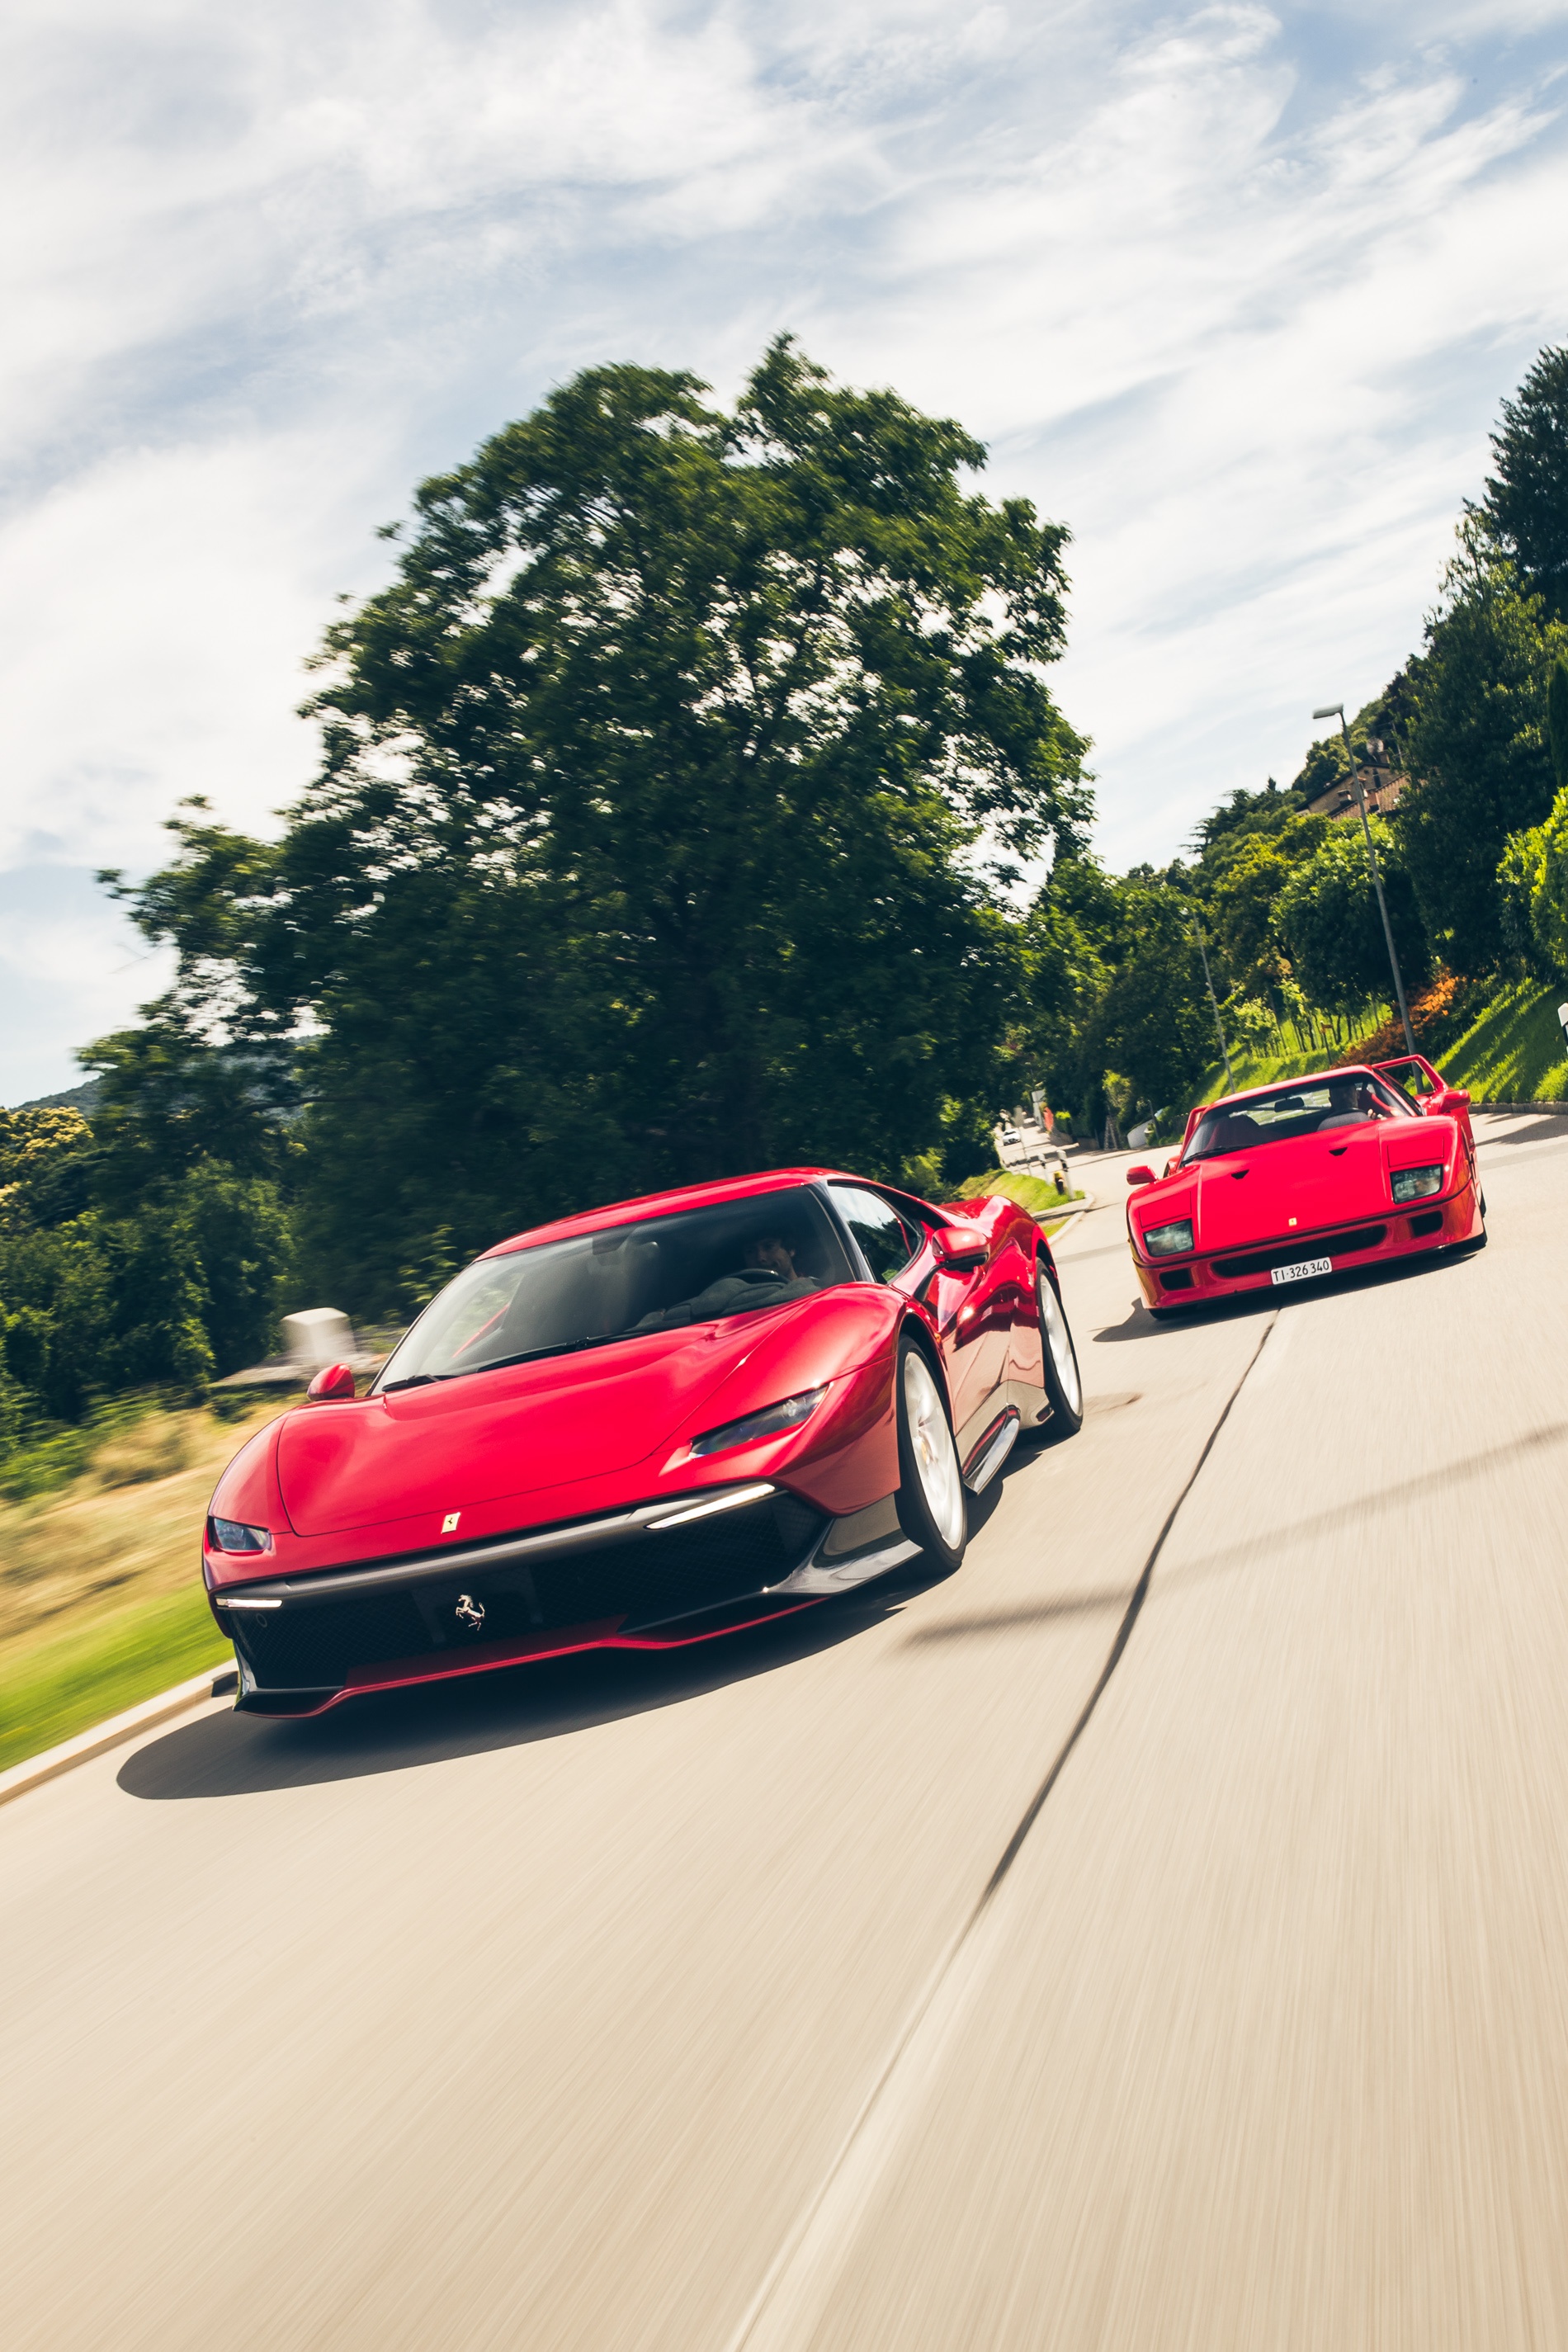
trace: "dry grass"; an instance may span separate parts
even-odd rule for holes
[[[153,1692],[191,1670],[192,1643],[222,1645],[200,1600],[200,1530],[211,1487],[239,1445],[279,1410],[275,1398],[226,1423],[205,1410],[154,1411],[116,1431],[99,1447],[89,1466],[62,1489],[25,1502],[0,1503],[0,1761],[59,1737],[67,1715],[87,1722],[126,1703],[127,1676]],[[26,1723],[10,1719],[26,1691]]]

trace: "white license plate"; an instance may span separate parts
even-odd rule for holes
[[[1326,1256],[1271,1269],[1271,1282],[1277,1286],[1329,1274],[1332,1269],[1332,1259]]]

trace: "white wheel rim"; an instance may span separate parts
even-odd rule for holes
[[[926,1504],[941,1538],[950,1549],[956,1548],[963,1525],[964,1497],[952,1436],[935,1381],[922,1355],[912,1348],[905,1358],[903,1376],[905,1407],[915,1468]]]
[[[1081,1415],[1082,1402],[1081,1380],[1066,1318],[1048,1276],[1041,1272],[1037,1279],[1041,1324],[1066,1400],[1075,1415]]]

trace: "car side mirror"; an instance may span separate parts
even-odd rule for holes
[[[349,1365],[339,1363],[327,1366],[310,1381],[306,1392],[307,1402],[317,1403],[340,1401],[353,1401],[356,1395],[355,1373]]]
[[[1428,1115],[1451,1115],[1468,1108],[1471,1098],[1468,1090],[1445,1087],[1442,1090],[1431,1097],[1426,1107]]]
[[[1130,1167],[1126,1172],[1126,1181],[1131,1186],[1140,1186],[1156,1181],[1154,1171],[1148,1165],[1140,1163]]]
[[[952,1223],[933,1230],[930,1235],[932,1251],[939,1268],[959,1272],[983,1264],[988,1253],[987,1238],[978,1228],[966,1224]]]

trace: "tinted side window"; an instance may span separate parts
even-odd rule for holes
[[[876,1279],[886,1283],[895,1277],[919,1254],[925,1234],[902,1218],[887,1201],[862,1188],[836,1185],[831,1189],[838,1210],[850,1228]]]

